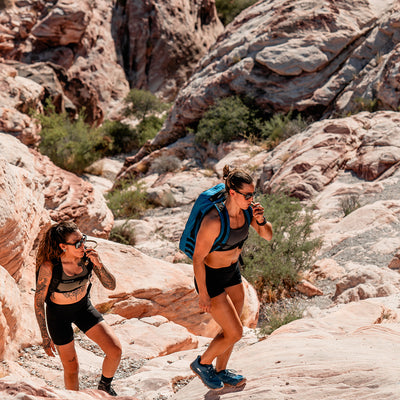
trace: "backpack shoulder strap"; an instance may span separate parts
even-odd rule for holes
[[[220,203],[216,203],[215,206],[219,214],[220,219],[221,223],[221,228],[219,236],[218,236],[213,245],[211,249],[211,252],[216,250],[225,244],[228,239],[230,232],[230,224],[229,215],[224,203],[222,202]]]
[[[249,206],[248,209],[244,210],[244,215],[247,223],[250,227],[250,225],[252,221],[253,215],[253,211],[251,206]]]

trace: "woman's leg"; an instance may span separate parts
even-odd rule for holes
[[[120,362],[122,351],[121,345],[119,340],[115,334],[112,329],[105,321],[101,321],[87,331],[86,330],[86,335],[92,340],[99,345],[102,350],[104,351],[105,355],[102,368],[102,372],[103,376],[109,378],[113,377],[117,369]]]
[[[231,348],[242,337],[243,327],[238,313],[233,302],[228,296],[226,292],[225,292],[211,299],[211,314],[215,321],[220,325],[222,330],[212,341],[201,357],[201,364],[211,364],[216,357],[220,356]],[[228,359],[230,354],[229,352],[227,359]]]
[[[65,388],[69,390],[79,390],[79,381],[78,377],[79,371],[79,366],[76,351],[75,352],[74,340],[69,343],[64,345],[58,345],[57,348],[64,370],[64,378]]]
[[[226,291],[234,306],[238,316],[240,317],[242,313],[244,302],[245,293],[243,283],[225,288],[225,292]],[[234,344],[232,344],[226,351],[218,356],[216,362],[216,371],[218,372],[226,369],[228,361],[233,350]]]

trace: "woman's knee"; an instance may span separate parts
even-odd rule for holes
[[[116,339],[108,346],[105,352],[107,356],[112,358],[115,359],[120,359],[122,355],[122,348],[121,344],[118,339]]]
[[[63,367],[64,369],[64,373],[68,374],[69,375],[78,374],[79,372],[79,365],[78,360],[76,354],[75,355],[66,359],[62,360]]]
[[[243,326],[239,325],[241,326],[234,327],[236,328],[229,332],[224,332],[224,336],[233,344],[237,342],[242,338],[243,334]]]

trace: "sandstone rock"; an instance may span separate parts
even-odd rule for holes
[[[394,270],[398,272],[400,271],[400,258],[397,254],[392,260],[388,266],[388,268]]]
[[[363,265],[363,266],[353,263],[346,266],[347,272],[345,276],[336,283],[336,291],[333,299],[338,303],[346,303],[366,299],[372,297],[384,297],[398,292],[400,288],[400,280],[398,274],[391,270],[370,265]]]
[[[259,2],[241,13],[225,30],[211,50],[200,62],[196,71],[179,93],[166,123],[154,140],[142,149],[133,162],[137,162],[150,152],[174,142],[185,134],[185,126],[199,120],[207,109],[220,98],[235,95],[252,97],[260,108],[269,113],[287,112],[294,110],[313,115],[318,119],[324,114],[329,116],[334,109],[341,115],[360,108],[357,97],[373,102],[378,97],[374,94],[379,92],[379,101],[386,108],[397,110],[400,99],[396,91],[398,77],[397,56],[400,39],[396,26],[400,9],[398,4],[390,0],[361,3],[355,0],[335,4],[313,3],[303,0],[288,3],[282,0],[271,2]],[[335,99],[347,89],[347,93],[340,103]]]
[[[132,247],[97,239],[99,243],[97,249],[103,261],[117,277],[117,286],[114,292],[106,291],[96,279],[92,290],[92,298],[95,305],[103,312],[107,310],[119,315],[127,319],[160,315],[175,323],[183,326],[193,334],[211,337],[215,335],[219,329],[208,314],[201,314],[198,307],[198,298],[194,288],[192,266],[187,264],[173,264],[144,255]],[[250,326],[254,326],[257,320],[259,304],[253,288],[248,284],[246,302],[245,323]]]
[[[24,169],[10,164],[2,157],[0,159],[0,199],[1,204],[0,211],[0,218],[1,222],[0,227],[0,263],[16,281],[19,281],[26,271],[32,262],[31,253],[36,238],[43,226],[49,223],[49,217],[44,207],[44,197],[41,191],[42,187],[38,178]],[[20,143],[15,138],[9,137],[17,143]]]
[[[306,271],[303,275],[305,278],[311,280],[312,283],[318,280],[328,279],[333,280],[337,280],[345,275],[345,269],[339,265],[335,260],[331,259],[323,259],[319,260],[312,266],[310,271]]]
[[[139,3],[129,0],[123,3],[117,4],[114,17],[117,23],[115,28],[117,43],[131,87],[149,90],[169,100],[174,98],[179,88],[187,81],[194,69],[197,62],[215,41],[218,35],[223,32],[223,27],[217,16],[214,0],[210,1],[200,0],[176,2],[147,0]]]
[[[41,20],[33,27],[31,32],[35,37],[38,40],[52,46],[61,46],[79,43],[86,29],[91,17],[91,13],[87,2],[81,2],[79,4],[72,0],[61,0],[52,8],[46,17]]]
[[[15,199],[7,196],[5,201],[16,201],[19,196],[23,196],[24,191],[16,192],[20,184],[18,180],[28,187],[35,197],[40,198],[52,219],[58,221],[69,219],[74,219],[83,231],[94,236],[107,237],[112,228],[113,220],[112,213],[108,208],[102,194],[95,191],[90,183],[71,173],[58,168],[46,157],[33,150],[28,149],[12,136],[0,133],[0,155],[18,171],[20,171],[21,177],[14,179],[12,192],[15,192]],[[38,218],[41,205],[35,205],[29,195],[25,200],[26,204],[18,204],[18,213],[36,207],[32,212],[32,217]],[[32,245],[35,238],[35,229],[31,234],[31,239],[27,243]],[[30,218],[25,216],[24,223],[29,224]],[[32,176],[28,180],[25,175]],[[12,210],[17,206],[13,205]]]
[[[295,286],[295,289],[301,293],[304,294],[309,297],[318,296],[320,296],[324,294],[322,291],[315,286],[309,282],[303,279]]]
[[[395,400],[398,395],[398,361],[394,352],[400,349],[400,326],[397,320],[383,318],[382,323],[376,323],[384,314],[389,315],[391,311],[398,314],[398,306],[399,296],[394,299],[397,307],[392,310],[387,308],[381,299],[375,303],[368,300],[349,304],[330,311],[318,319],[304,318],[286,325],[273,332],[267,339],[233,353],[232,358],[228,366],[245,375],[248,383],[239,390],[223,389],[218,395],[225,399],[246,400],[250,398],[259,399],[286,399],[291,397],[296,400],[319,399],[329,400],[346,399],[353,400],[370,397],[385,398]],[[211,398],[208,389],[196,378],[173,396],[173,400],[199,399],[206,396]]]

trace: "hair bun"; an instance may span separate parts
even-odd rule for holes
[[[230,168],[229,165],[225,165],[223,168],[223,179],[225,180],[227,179],[230,172]]]

